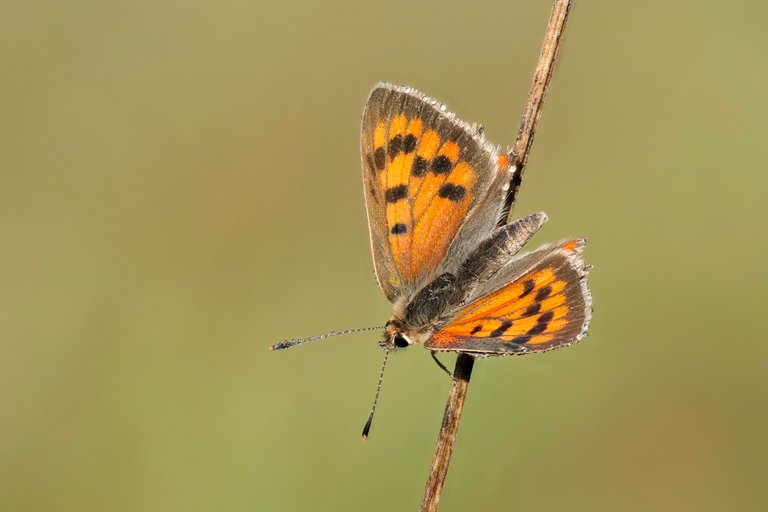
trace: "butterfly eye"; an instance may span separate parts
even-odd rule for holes
[[[400,334],[396,334],[394,337],[394,345],[399,348],[404,348],[409,346],[410,344],[408,340],[403,336]]]

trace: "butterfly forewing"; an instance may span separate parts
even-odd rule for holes
[[[361,139],[365,191],[371,242],[378,281],[387,298],[392,301],[417,288],[442,269],[449,270],[458,266],[466,255],[495,225],[502,208],[501,188],[506,178],[499,170],[497,152],[483,137],[480,130],[458,120],[435,101],[409,88],[380,84],[372,92],[364,112]]]
[[[460,309],[441,325],[424,347],[434,350],[448,350],[490,354],[521,354],[548,350],[576,342],[585,335],[591,314],[591,300],[585,282],[587,269],[580,257],[583,240],[571,240],[543,247],[510,263],[509,268],[500,270],[469,304]]]

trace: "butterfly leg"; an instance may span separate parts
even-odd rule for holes
[[[450,370],[442,364],[436,356],[436,351],[430,351],[431,356],[432,358],[439,367],[441,369],[447,374],[449,375],[452,380],[454,379],[454,375],[450,372]]]

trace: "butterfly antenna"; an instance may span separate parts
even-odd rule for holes
[[[370,414],[362,432],[362,436],[363,440],[366,440],[370,431],[379,396],[381,390],[384,373],[388,357],[390,351],[386,350],[379,377],[377,385],[377,388],[374,399]]]
[[[385,328],[381,326],[377,326],[375,327],[369,327],[352,329],[340,331],[334,331],[324,334],[301,339],[294,339],[278,343],[270,346],[270,350],[281,350],[302,344],[306,342],[321,340],[331,337],[364,331],[377,330]]]

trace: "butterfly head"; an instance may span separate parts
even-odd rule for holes
[[[413,344],[412,338],[406,331],[404,324],[399,319],[390,319],[385,326],[384,339],[379,342],[381,348],[386,351],[390,351],[396,348],[405,348]]]

